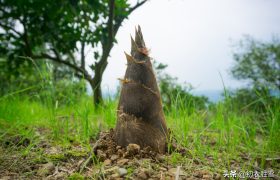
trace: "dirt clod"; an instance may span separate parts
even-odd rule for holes
[[[136,144],[129,144],[127,147],[127,153],[131,156],[138,154],[140,151],[140,146]]]

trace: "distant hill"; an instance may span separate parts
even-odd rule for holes
[[[223,95],[223,90],[194,90],[190,92],[192,94],[198,96],[204,96],[208,97],[208,99],[212,102],[217,102],[223,99],[222,93]]]

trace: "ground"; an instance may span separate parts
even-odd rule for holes
[[[134,143],[125,148],[116,145],[112,139],[113,129],[109,131],[100,133],[96,139],[90,141],[88,145],[72,141],[67,145],[62,146],[53,142],[49,139],[45,138],[48,131],[47,129],[38,129],[36,133],[38,138],[36,143],[32,143],[33,140],[18,136],[12,136],[8,134],[2,135],[0,150],[0,179],[177,179],[224,179],[226,171],[223,165],[227,159],[225,152],[221,149],[219,154],[217,155],[218,159],[210,155],[204,158],[196,157],[192,154],[192,149],[178,147],[174,149],[174,143],[167,154],[158,154],[154,152],[148,147],[143,149]],[[274,172],[274,179],[279,179],[276,170],[280,168],[280,158],[276,159],[269,159],[265,162],[259,162],[256,160],[253,168],[251,164],[250,154],[241,154],[241,156],[228,162],[230,168],[237,171],[238,174],[243,167],[248,167],[250,171],[262,173],[258,163],[265,163],[266,170],[270,173]],[[230,169],[228,169],[229,176],[235,174],[230,174]],[[254,177],[252,173],[252,179],[259,179]],[[214,145],[214,141],[210,140]]]

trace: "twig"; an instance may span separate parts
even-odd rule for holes
[[[85,162],[81,167],[79,173],[82,173],[83,171],[89,163],[93,156],[91,153],[90,155]]]
[[[177,168],[175,176],[175,180],[179,180],[180,170],[181,166],[177,166]]]
[[[93,157],[93,155],[95,152],[97,148],[100,141],[103,140],[106,135],[107,134],[104,135],[96,141],[94,145],[93,144],[92,153],[91,151],[89,156],[83,164],[80,169],[79,173],[82,173],[85,168],[86,168],[90,161]]]

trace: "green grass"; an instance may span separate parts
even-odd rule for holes
[[[266,113],[262,114],[261,121],[258,113],[253,111],[244,113],[228,98],[226,100],[213,105],[206,110],[200,111],[187,106],[186,108],[179,98],[165,114],[168,126],[172,130],[172,135],[176,140],[178,145],[188,150],[187,156],[183,156],[179,153],[173,152],[167,160],[170,164],[178,165],[182,164],[221,173],[225,170],[229,170],[233,168],[237,168],[245,170],[251,169],[258,161],[258,166],[264,170],[266,167],[266,158],[270,158],[279,157],[280,142],[279,138],[280,130],[280,113],[277,107],[280,107],[279,101],[273,102],[279,104],[271,104],[272,102],[263,101],[266,108]],[[113,99],[108,99],[104,101],[105,106],[97,110],[93,109],[92,97],[86,96],[78,97],[78,101],[70,101],[67,105],[59,102],[50,94],[35,98],[30,96],[23,96],[19,93],[6,96],[0,98],[0,144],[12,143],[11,149],[25,143],[28,144],[18,152],[23,156],[27,156],[43,139],[48,139],[52,145],[62,147],[64,150],[62,154],[53,154],[43,158],[42,151],[38,150],[33,160],[37,162],[54,161],[62,160],[70,156],[72,157],[79,156],[81,152],[75,152],[68,147],[79,144],[86,150],[80,155],[83,156],[92,150],[88,142],[94,141],[100,131],[108,130],[110,128],[114,128],[116,121],[117,100]],[[30,140],[30,144],[25,142]],[[273,166],[279,168],[279,165]]]

